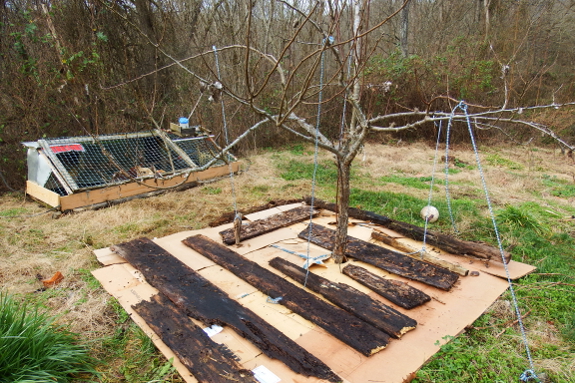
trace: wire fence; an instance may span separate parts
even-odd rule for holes
[[[80,137],[37,140],[40,151],[50,165],[52,171],[42,186],[61,195],[67,195],[77,191],[93,189],[150,178],[163,178],[188,172],[202,167],[217,158],[221,150],[210,136],[191,137],[185,138],[155,130],[146,132],[92,137]],[[220,166],[225,164],[225,160],[219,159],[211,165]],[[235,161],[234,157],[228,153],[227,161]]]

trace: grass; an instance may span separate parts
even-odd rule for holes
[[[182,382],[181,378],[177,373],[171,361],[159,354],[150,338],[135,324],[131,321],[130,317],[115,299],[110,299],[109,309],[115,313],[115,329],[113,334],[101,340],[100,348],[108,351],[102,356],[107,363],[102,365],[104,375],[108,376],[102,382],[110,382],[119,380],[130,382]],[[121,360],[121,364],[116,362]]]
[[[538,272],[516,282],[515,290],[523,313],[532,313],[525,320],[530,348],[539,372],[554,382],[575,382],[570,373],[575,366],[575,316],[572,311],[575,294],[575,241],[569,233],[573,230],[569,223],[563,224],[560,218],[572,209],[568,200],[536,201],[530,200],[529,191],[509,190],[509,179],[523,180],[525,176],[520,171],[527,167],[498,155],[490,154],[486,162],[486,172],[503,169],[501,190],[497,185],[489,190],[495,192],[491,197],[502,204],[506,194],[513,198],[523,192],[526,200],[522,202],[510,200],[504,207],[496,208],[496,220],[505,248],[511,251],[515,259],[538,266]],[[472,330],[443,345],[440,352],[418,372],[414,382],[502,382],[515,381],[528,367],[519,329],[515,326],[506,329],[506,323],[513,320],[513,311],[509,304],[511,297],[507,291],[499,302],[506,302],[506,310],[490,309],[473,324]],[[354,179],[350,202],[352,206],[376,212],[398,220],[420,225],[419,209],[426,204],[431,178],[401,171],[377,177],[379,188],[373,188],[361,171],[361,166],[355,166]],[[454,198],[452,202],[455,223],[464,239],[484,241],[496,245],[496,239],[485,201],[479,192],[472,197]],[[452,232],[452,226],[445,197],[436,198],[444,182],[440,179],[435,182],[433,205],[440,210],[440,220],[432,225],[433,230]],[[465,172],[474,171],[473,167],[462,167],[455,164],[454,173],[450,168],[450,176],[461,176],[450,180],[453,193],[458,194],[458,188],[467,185],[480,186],[478,176],[474,183],[464,177]],[[297,160],[297,168],[304,171],[296,172],[294,168],[285,173],[286,165],[295,163],[287,160],[276,165],[292,180],[305,179],[313,170],[312,164],[303,165]],[[323,193],[331,195],[334,190],[324,190],[335,187],[329,180],[334,178],[335,167],[329,169],[324,163],[318,170],[318,183],[322,185]],[[543,186],[553,187],[552,196],[569,197],[569,184],[547,177]],[[401,192],[394,192],[398,185],[402,186]]]
[[[311,180],[313,176],[315,165],[312,163],[307,163],[295,160],[293,160],[282,164],[283,171],[280,176],[286,181],[301,180]],[[334,163],[329,161],[323,161],[317,166],[316,177],[316,182],[320,185],[331,185],[337,183],[337,169]]]
[[[524,166],[514,161],[508,159],[504,157],[497,153],[492,153],[487,155],[485,159],[488,164],[492,166],[506,167],[512,170],[523,170]]]
[[[429,190],[432,179],[431,177],[404,177],[396,175],[390,175],[379,178],[383,184],[390,183],[394,183],[418,189]],[[442,183],[442,180],[436,179],[433,183]],[[434,189],[435,191],[439,190],[437,186],[434,185]]]
[[[543,185],[550,189],[550,194],[554,196],[559,197],[569,198],[575,196],[575,181],[570,181],[559,179],[555,176],[544,175],[542,181]]]
[[[71,382],[78,377],[95,372],[93,366],[95,361],[89,356],[88,347],[79,343],[77,335],[70,332],[65,328],[54,324],[54,319],[40,310],[38,306],[31,305],[17,301],[11,296],[0,292],[0,356],[0,382],[12,383],[25,382]]]
[[[95,382],[108,383],[166,381],[179,383],[183,381],[116,301],[107,294],[90,272],[99,267],[91,251],[142,236],[159,237],[187,230],[205,228],[212,219],[233,210],[232,191],[228,178],[199,187],[127,203],[106,209],[67,215],[54,219],[44,206],[14,194],[0,196],[0,282],[19,301],[25,300],[56,316],[54,325],[66,325],[90,344],[92,356],[103,361],[96,367],[101,375],[89,377]],[[524,320],[537,371],[546,373],[549,381],[575,383],[571,373],[575,368],[575,256],[575,220],[567,218],[575,214],[569,170],[553,150],[542,147],[525,155],[521,148],[489,148],[490,161],[482,161],[504,248],[512,253],[514,259],[537,266],[537,272],[514,282],[522,313],[530,313]],[[416,382],[518,382],[518,375],[529,367],[517,327],[505,325],[514,319],[509,293],[505,293],[467,332],[454,339],[437,339],[444,347],[417,374]],[[422,223],[419,212],[427,203],[434,150],[423,144],[401,146],[368,144],[365,149],[365,161],[357,160],[352,167],[352,205],[417,225]],[[239,209],[266,203],[272,199],[289,199],[309,195],[313,170],[313,146],[296,144],[281,151],[269,150],[253,156],[251,170],[234,179]],[[455,222],[461,238],[496,243],[476,167],[465,165],[476,162],[470,150],[458,149],[454,155],[462,162],[451,165],[449,181]],[[321,152],[316,191],[317,198],[334,201],[337,172],[331,155]],[[432,203],[440,212],[440,219],[431,225],[432,230],[453,234],[441,179],[438,175]],[[66,278],[58,287],[41,292],[37,274],[47,277],[60,270]]]

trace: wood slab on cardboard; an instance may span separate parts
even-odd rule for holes
[[[164,355],[168,359],[173,358],[173,364],[178,372],[187,383],[197,383],[197,381],[187,368],[182,364],[171,350],[150,328],[142,318],[133,310],[131,306],[143,300],[147,300],[159,292],[144,281],[137,278],[137,271],[130,265],[125,263],[111,265],[94,271],[93,275],[101,282],[103,287],[115,297],[137,325],[148,335],[156,346]],[[263,365],[280,378],[282,382],[291,382],[294,375],[283,363],[268,358],[249,342],[230,329],[226,328],[223,331],[211,337],[217,343],[226,345],[234,354],[244,368],[252,370],[257,367]],[[323,381],[315,378],[303,378],[298,375],[298,382],[307,383],[319,383]],[[194,321],[198,325],[204,327],[201,323]]]
[[[479,271],[503,278],[508,278],[503,263],[494,261],[486,262],[477,258],[457,256],[448,253],[432,246],[426,244],[426,251],[446,260],[453,263],[458,263],[467,269]],[[508,268],[510,279],[515,280],[531,273],[536,269],[535,267],[527,264],[511,260],[508,264]],[[397,237],[401,237],[400,240],[419,248],[423,245],[421,242],[416,241],[403,237],[399,234],[388,229],[378,227],[378,230],[384,232],[389,235]],[[381,246],[391,248],[377,241],[371,240]]]
[[[244,306],[248,307],[324,362],[336,373],[350,383],[378,382],[399,383],[409,374],[417,370],[446,342],[447,336],[456,336],[476,319],[508,288],[507,281],[488,272],[497,271],[493,262],[488,269],[482,262],[476,261],[465,266],[472,270],[480,271],[479,276],[462,277],[452,290],[447,292],[413,281],[409,281],[361,262],[353,262],[380,276],[404,281],[432,296],[432,301],[409,311],[397,306],[339,272],[339,266],[330,261],[324,266],[313,266],[314,272],[333,281],[346,283],[391,306],[417,320],[418,326],[399,340],[393,340],[384,351],[370,357],[366,357],[342,343],[317,326],[293,313],[282,306],[268,302],[266,296],[228,271],[215,264],[181,243],[182,239],[199,232],[221,243],[218,232],[230,225],[220,227],[183,232],[154,240],[161,246],[214,283]],[[284,276],[267,264],[270,259],[278,256],[297,264],[303,264],[302,258],[268,245],[275,244],[284,249],[305,254],[308,248],[307,242],[297,238],[297,233],[305,227],[308,221],[245,241],[240,247],[230,246],[237,252],[278,274]],[[115,296],[128,312],[132,313],[130,305],[149,296],[151,287],[141,280],[128,264],[116,264],[119,260],[107,249],[96,250],[99,260],[111,265],[93,272],[108,292]],[[319,382],[293,373],[281,363],[265,357],[253,346],[229,329],[224,329],[214,340],[225,344],[241,359],[240,363],[250,370],[262,364],[280,378],[282,382],[298,383]],[[349,235],[369,241],[371,231],[370,226],[357,225],[349,227]],[[524,275],[534,270],[532,266],[512,261],[508,267],[512,276]],[[335,219],[330,215],[323,215],[313,221],[326,226]],[[327,250],[311,244],[309,250],[311,256],[325,254]],[[461,262],[463,258],[446,255],[439,251],[438,256]],[[185,368],[180,372],[187,382],[194,382]],[[133,314],[134,321],[145,328],[145,324],[138,323],[137,314]],[[162,352],[169,355],[169,349],[158,346]],[[278,212],[274,207],[272,214]]]

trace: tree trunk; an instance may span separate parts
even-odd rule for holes
[[[485,33],[485,41],[488,41],[490,33],[491,22],[490,17],[490,10],[491,0],[485,0],[483,1],[484,9],[484,13]]]
[[[349,162],[338,159],[337,163],[338,169],[337,194],[337,198],[336,202],[337,206],[337,232],[333,252],[333,256],[336,263],[343,263],[347,261],[347,259],[345,255],[346,251],[348,227],[349,216],[348,212],[350,193],[350,178],[351,162]]]
[[[409,53],[408,44],[409,20],[409,10],[410,2],[409,0],[403,9],[402,8],[401,15],[400,40],[401,51],[404,58],[407,58]]]

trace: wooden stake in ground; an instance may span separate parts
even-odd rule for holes
[[[405,253],[406,255],[416,259],[420,259],[425,261],[448,269],[462,276],[466,276],[469,274],[469,270],[458,264],[447,261],[419,248],[418,250],[415,246],[408,245],[399,241],[395,238],[384,233],[374,230],[371,234],[372,238],[393,247],[398,250]]]
[[[265,219],[258,220],[248,223],[242,224],[241,221],[239,226],[225,230],[220,233],[226,245],[231,245],[240,241],[252,238],[275,230],[281,228],[289,226],[296,223],[310,218],[310,209],[302,206],[288,211],[273,215]],[[313,212],[314,216],[318,212]]]
[[[346,254],[347,256],[373,265],[389,272],[445,290],[450,290],[459,277],[458,275],[446,269],[426,262],[411,258],[403,254],[389,250],[377,245],[348,236],[348,240]],[[335,231],[316,224],[312,224],[312,231],[311,242],[327,249],[331,250],[334,245]],[[304,239],[308,239],[309,233],[309,226],[297,236]]]
[[[498,262],[503,262],[498,248],[483,243],[477,242],[459,240],[455,238],[428,230],[426,234],[426,242],[429,244],[454,255],[459,255],[463,256],[467,255],[486,260],[490,260]],[[375,213],[355,208],[349,208],[348,211],[350,217],[372,222],[397,232],[406,237],[423,242],[424,233],[424,229],[420,227],[403,222],[397,221]],[[314,207],[337,212],[335,204],[315,199],[314,202]],[[504,251],[504,257],[507,264],[511,259],[511,254]],[[307,197],[306,203],[311,203],[311,198]]]
[[[236,275],[283,305],[297,314],[313,322],[340,340],[364,355],[369,356],[385,348],[390,339],[388,335],[362,320],[347,312],[330,304],[310,293],[296,286],[274,273],[249,260],[230,249],[201,234],[184,239],[183,243]]]
[[[349,264],[342,269],[342,273],[348,276],[369,288],[380,295],[401,307],[407,309],[411,309],[432,300],[430,296],[404,282],[396,280],[383,278],[374,274],[363,268],[352,264]]]
[[[418,325],[416,321],[379,301],[373,299],[366,294],[344,283],[333,282],[311,272],[307,273],[305,269],[293,264],[286,260],[277,257],[268,262],[271,266],[284,273],[291,278],[302,284],[306,283],[307,288],[322,295],[322,296],[343,309],[362,319],[395,338],[399,338],[409,331],[414,329]]]
[[[279,206],[286,205],[294,203],[300,203],[304,201],[300,198],[300,199],[277,200],[273,200],[263,205],[259,206],[255,206],[240,210],[239,213],[243,214],[243,216],[253,213],[261,211],[266,210]],[[223,214],[219,217],[215,219],[208,224],[210,227],[214,227],[233,222],[236,215],[235,211]]]
[[[250,341],[266,355],[271,358],[280,360],[295,372],[307,376],[312,376],[334,382],[338,382],[342,380],[326,365],[267,322],[262,319],[250,310],[242,306],[217,287],[152,241],[146,238],[140,238],[129,242],[113,246],[112,250],[123,257],[142,273],[147,282],[165,295],[181,310],[191,317],[200,321],[208,326],[215,324],[223,326],[228,326],[242,336]]]

